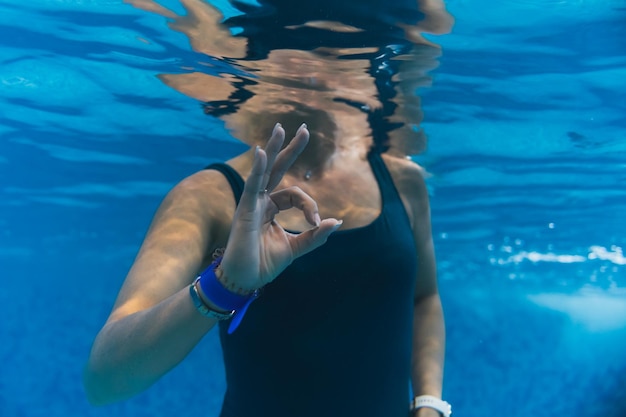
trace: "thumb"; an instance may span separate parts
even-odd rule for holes
[[[303,232],[293,237],[290,242],[294,259],[312,251],[325,243],[330,235],[337,230],[342,225],[343,221],[334,219],[323,219],[318,227],[313,228]]]

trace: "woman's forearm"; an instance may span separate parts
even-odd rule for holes
[[[443,312],[439,295],[433,294],[416,301],[414,311],[413,349],[412,362],[412,383],[414,395],[431,395],[441,398],[442,389],[445,347],[445,330]]]
[[[216,324],[216,320],[203,316],[196,310],[190,297],[188,288],[185,288],[160,303],[148,309],[143,310],[106,324],[96,338],[84,373],[84,382],[89,400],[94,404],[104,404],[127,398],[144,390],[184,359],[210,329]]]

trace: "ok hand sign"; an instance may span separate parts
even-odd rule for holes
[[[311,251],[325,243],[330,234],[341,226],[341,221],[332,218],[321,220],[316,202],[297,186],[274,191],[284,175],[308,143],[309,133],[305,124],[301,125],[291,143],[281,151],[285,136],[283,128],[277,123],[265,148],[256,148],[251,172],[246,182],[242,196],[235,213],[228,242],[221,265],[223,275],[221,279],[228,287],[242,293],[251,292],[274,280],[294,259]],[[278,212],[291,208],[300,209],[311,228],[299,234],[288,233],[273,219]]]

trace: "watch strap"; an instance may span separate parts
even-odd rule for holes
[[[443,417],[449,417],[452,413],[451,405],[447,402],[440,399],[434,396],[428,395],[422,395],[414,398],[412,402],[410,408],[411,412],[423,407],[426,407],[434,409],[441,413]]]

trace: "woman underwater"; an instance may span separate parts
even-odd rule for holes
[[[220,417],[336,417],[449,416],[449,405],[441,400],[445,337],[443,314],[437,284],[429,205],[423,170],[407,157],[425,147],[416,88],[429,83],[425,71],[434,67],[438,49],[420,33],[446,33],[453,23],[440,0],[343,2],[268,0],[255,5],[232,1],[242,14],[226,18],[214,7],[199,0],[181,0],[188,14],[180,17],[149,0],[136,0],[134,5],[172,18],[171,27],[188,35],[195,50],[220,60],[219,78],[200,72],[160,75],[162,82],[205,103],[205,113],[221,118],[233,135],[250,145],[250,150],[222,164],[214,164],[182,180],[168,193],[157,211],[107,321],[96,337],[85,372],[85,387],[94,405],[120,400],[141,392],[178,364],[214,326],[218,325],[228,383]],[[406,395],[411,381],[413,401]]]

